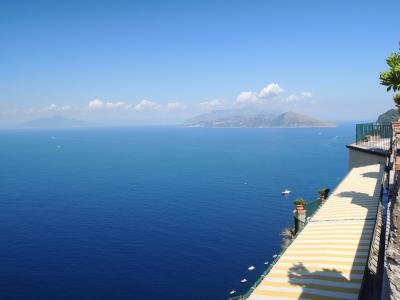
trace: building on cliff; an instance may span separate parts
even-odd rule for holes
[[[328,198],[320,204],[316,211],[308,217],[307,213],[295,213],[296,220],[302,220],[294,238],[245,295],[235,297],[230,299],[250,299],[254,300],[275,299],[388,299],[400,299],[400,236],[398,232],[400,220],[400,137],[400,122],[387,125],[369,123],[356,125],[356,142],[347,146],[349,153],[349,172]]]

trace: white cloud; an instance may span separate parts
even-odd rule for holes
[[[280,103],[292,103],[296,102],[312,97],[312,93],[310,92],[303,92],[298,95],[292,94],[285,98],[281,99]]]
[[[202,102],[201,101],[200,106],[202,109],[211,110],[220,107],[224,106],[223,105],[222,101],[221,101],[218,99],[213,99],[215,100]]]
[[[52,104],[47,107],[43,109],[43,111],[47,111],[60,112],[64,112],[68,111],[72,109],[73,108],[69,105],[58,106],[54,104]]]
[[[269,84],[261,90],[258,96],[259,98],[266,99],[275,97],[284,91],[277,83],[271,83]]]
[[[251,104],[259,102],[259,100],[256,94],[250,91],[246,91],[239,94],[236,99],[235,104]]]
[[[312,93],[310,92],[302,92],[301,95],[302,98],[308,98],[312,97]]]
[[[282,103],[291,103],[299,101],[301,98],[299,96],[292,94],[288,96],[288,97],[281,100]]]
[[[21,112],[27,114],[33,114],[39,112],[40,112],[40,108],[39,110],[34,108],[25,108],[27,109],[22,109]],[[19,113],[19,110],[17,110],[13,111],[17,114]]]
[[[123,108],[127,108],[127,104],[124,102],[118,101],[120,102],[108,102],[105,104],[106,108],[113,109]]]
[[[171,112],[174,111],[179,111],[184,110],[186,109],[186,105],[185,105],[180,102],[169,102],[167,105],[167,111]]]
[[[124,102],[119,101],[117,102],[105,102],[99,99],[94,99],[88,103],[88,107],[91,109],[113,109],[128,108],[128,105]]]
[[[149,100],[145,99],[141,100],[140,102],[135,105],[130,105],[126,103],[121,101],[115,102],[106,102],[102,100],[98,99],[94,99],[88,103],[88,108],[92,110],[132,110],[137,112],[152,111],[169,112],[174,111],[178,111],[186,109],[186,107],[183,103],[177,102],[170,102],[166,104],[168,105],[163,106]]]
[[[235,102],[236,105],[256,105],[267,104],[266,100],[269,99],[275,98],[284,91],[277,83],[270,83],[260,91],[258,95],[255,93],[251,91],[245,91],[239,94],[236,99]]]
[[[133,111],[134,110],[138,112],[141,112],[151,110],[156,110],[160,108],[160,106],[153,102],[145,99],[143,99],[137,104],[133,107]]]
[[[91,109],[98,109],[103,108],[105,104],[104,103],[103,101],[98,99],[95,99],[93,100],[88,103],[88,107]]]
[[[61,105],[61,106],[54,104],[50,104],[50,105],[43,107],[37,108],[31,107],[33,108],[19,109],[16,111],[26,114],[45,113],[53,112],[60,113],[67,112],[73,110],[73,107],[69,105]]]

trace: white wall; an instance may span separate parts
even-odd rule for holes
[[[351,148],[349,148],[349,170],[355,167],[365,166],[378,163],[385,164],[386,162],[386,157],[379,155]]]

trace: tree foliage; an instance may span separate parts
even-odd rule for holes
[[[391,89],[395,92],[399,90],[400,90],[400,52],[395,52],[390,55],[386,60],[387,63],[390,68],[388,71],[381,72],[380,75],[381,84],[385,86],[387,86],[387,91],[390,91]]]

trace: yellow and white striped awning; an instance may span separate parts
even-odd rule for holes
[[[379,201],[384,166],[378,164],[352,169],[313,217],[307,225],[279,259],[272,269],[248,298],[254,300],[277,299],[281,300],[292,299],[357,299],[366,265],[370,243],[374,228]]]

